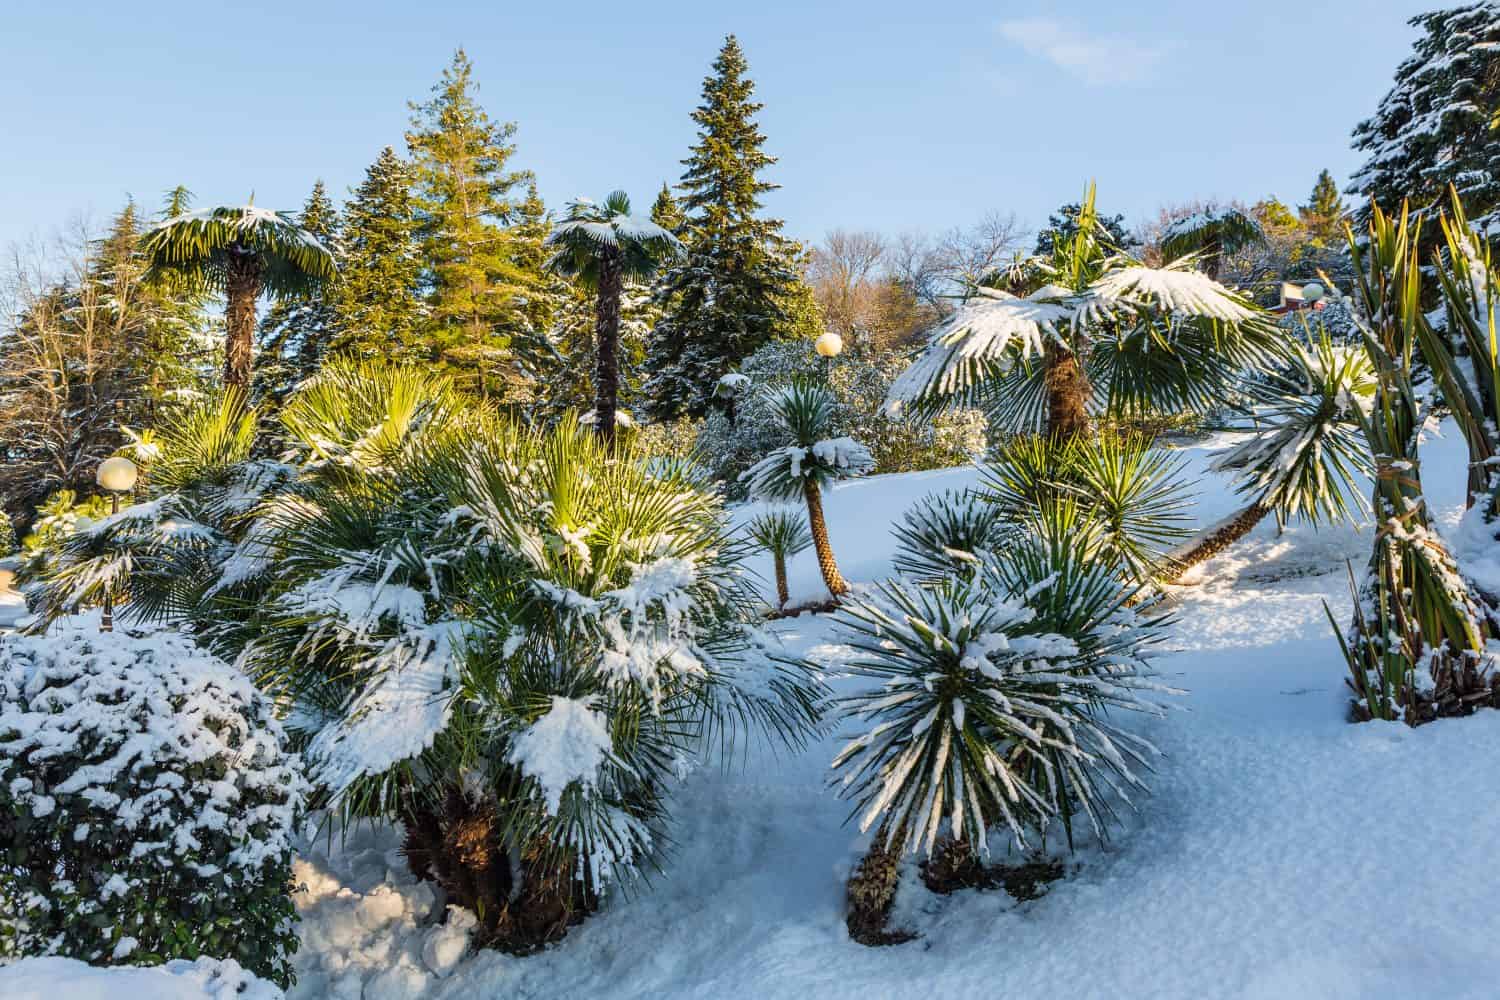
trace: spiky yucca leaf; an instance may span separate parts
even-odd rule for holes
[[[1150,695],[1166,691],[1150,679],[1150,648],[1162,638],[1163,616],[1126,607],[1136,593],[1071,539],[1043,533],[982,562],[979,572],[922,587],[894,580],[847,604],[839,619],[843,637],[856,651],[851,672],[873,682],[869,689],[841,699],[842,719],[864,728],[835,757],[833,782],[843,795],[854,799],[862,830],[878,825],[884,847],[929,852],[943,832],[984,852],[991,829],[1004,829],[1018,845],[1029,845],[1059,819],[1071,842],[1074,818],[1082,814],[1101,837],[1117,802],[1144,788],[1142,774],[1154,749],[1149,742],[1104,720],[1108,707],[1159,714],[1163,708]]]
[[[1274,511],[1282,522],[1299,517],[1310,522],[1352,520],[1369,510],[1362,493],[1373,470],[1368,444],[1360,428],[1358,412],[1369,409],[1376,389],[1374,373],[1364,350],[1335,346],[1325,331],[1311,347],[1292,343],[1285,351],[1285,364],[1269,375],[1257,393],[1264,402],[1257,410],[1257,422],[1267,425],[1252,437],[1234,446],[1213,462],[1211,469],[1232,475],[1239,493]]]
[[[901,520],[891,528],[898,542],[893,561],[896,571],[919,582],[936,582],[954,576],[973,572],[987,553],[992,553],[1015,532],[1002,518],[1000,508],[967,491],[950,490],[925,497],[904,513]]]

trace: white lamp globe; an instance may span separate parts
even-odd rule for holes
[[[1311,304],[1319,301],[1324,297],[1325,291],[1322,285],[1317,282],[1309,282],[1302,287],[1303,300]]]
[[[105,460],[100,464],[96,477],[97,484],[107,491],[119,493],[130,492],[137,482],[137,467],[128,458],[117,456]]]
[[[814,346],[817,353],[823,357],[831,358],[840,354],[843,348],[843,342],[840,335],[832,331],[828,331],[819,336],[815,341]]]

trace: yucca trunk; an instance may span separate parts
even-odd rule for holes
[[[1191,568],[1214,557],[1245,536],[1271,511],[1271,507],[1257,500],[1214,526],[1187,545],[1169,553],[1166,559],[1173,583],[1177,581]]]
[[[827,588],[835,598],[847,592],[849,588],[838,568],[831,546],[824,517],[819,486],[812,478],[804,479],[804,494],[808,509],[809,525],[820,569]]]
[[[785,555],[780,552],[775,552],[773,557],[778,599],[778,609],[784,609],[788,602],[789,596]]]
[[[226,330],[224,372],[223,379],[226,386],[238,387],[248,391],[251,379],[254,338],[256,323],[256,302],[262,290],[263,277],[260,261],[252,252],[235,247],[229,250],[226,283]]]
[[[612,447],[615,440],[619,385],[618,349],[621,299],[623,282],[620,257],[617,250],[607,248],[600,259],[596,322],[595,430],[606,447]]]
[[[1044,385],[1047,397],[1047,427],[1049,435],[1058,440],[1072,440],[1087,434],[1090,427],[1087,406],[1091,393],[1091,387],[1078,355],[1068,348],[1055,342],[1048,342],[1045,353]]]

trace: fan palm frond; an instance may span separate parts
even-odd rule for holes
[[[305,294],[336,275],[332,253],[287,214],[252,205],[215,207],[174,216],[151,228],[142,238],[142,249],[148,262],[148,276],[169,279],[195,291],[221,293],[227,290],[230,258],[251,255],[259,260],[265,291],[276,297]]]

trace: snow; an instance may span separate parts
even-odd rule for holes
[[[509,759],[540,785],[549,815],[558,816],[562,795],[569,786],[577,783],[582,789],[596,786],[599,769],[610,757],[612,745],[606,717],[593,709],[590,701],[553,696],[550,710],[515,738]]]
[[[826,786],[829,762],[850,734],[832,731],[799,755],[758,746],[739,767],[697,769],[676,792],[674,843],[663,872],[637,893],[614,896],[556,946],[526,958],[490,951],[465,954],[471,923],[407,873],[392,829],[363,827],[308,840],[296,869],[302,943],[292,997],[658,997],[857,998],[917,995],[1202,998],[1490,997],[1500,968],[1492,943],[1500,933],[1500,877],[1484,857],[1500,826],[1500,713],[1488,711],[1411,730],[1397,724],[1345,722],[1344,668],[1322,604],[1342,623],[1350,612],[1344,560],[1364,560],[1372,543],[1369,528],[1278,526],[1270,519],[1169,593],[1178,620],[1155,667],[1165,681],[1189,692],[1167,718],[1116,719],[1163,750],[1145,796],[1105,847],[1088,840],[1074,856],[1048,845],[1070,870],[1039,899],[1021,903],[999,890],[933,895],[907,870],[896,899],[895,922],[922,935],[910,944],[871,949],[849,941],[843,922],[844,880],[866,845]],[[952,469],[847,481],[824,492],[832,544],[847,577],[868,582],[888,575],[896,540],[884,529],[921,496],[978,482],[975,469]],[[1439,527],[1456,537],[1455,550],[1500,572],[1495,544],[1471,515],[1462,522],[1465,444],[1451,426],[1422,445],[1424,484]],[[770,626],[787,646],[820,662],[838,694],[852,689],[840,665],[850,657],[825,616],[803,615]],[[1210,524],[1241,506],[1228,480],[1207,470],[1214,458],[1243,438],[1220,435],[1181,451],[1201,483],[1198,522]],[[0,995],[72,1000],[47,970],[45,987],[15,988],[36,961],[0,970]],[[811,552],[788,560],[795,594],[821,588]],[[760,554],[751,564],[770,588],[771,558]],[[109,996],[177,995],[122,987]],[[733,511],[740,524],[762,507],[752,503]]]
[[[158,1000],[282,1000],[282,990],[248,973],[232,960],[201,958],[195,961],[177,960],[158,967],[99,969],[70,958],[30,958],[0,969],[0,995],[9,1000]]]

